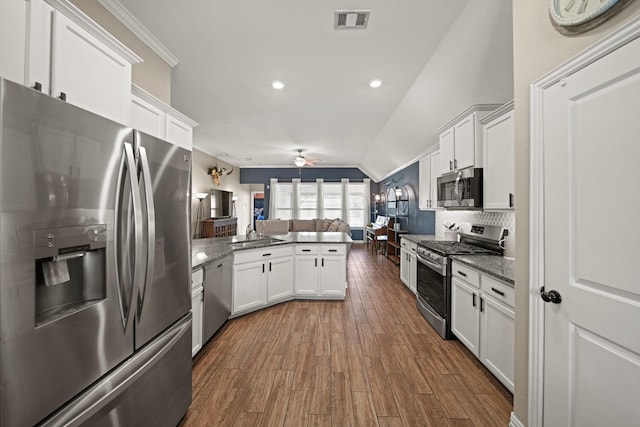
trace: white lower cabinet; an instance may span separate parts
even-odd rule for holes
[[[451,289],[452,309],[452,331],[458,338],[475,356],[479,356],[480,324],[480,313],[478,309],[479,293],[478,289],[453,276]]]
[[[202,335],[203,325],[203,304],[204,298],[203,277],[202,268],[198,268],[192,272],[192,293],[191,297],[192,307],[192,357],[196,355],[201,349],[203,344],[202,340],[203,334]]]
[[[482,338],[480,345],[480,360],[509,390],[513,392],[514,367],[514,348],[515,342],[514,321],[515,315],[513,309],[499,302],[488,296],[483,295],[482,300],[483,304],[480,321],[481,329],[480,334]]]
[[[513,287],[486,274],[460,264],[453,262],[452,267],[452,285],[451,289],[452,307],[452,331],[465,346],[504,384],[506,388],[513,392],[514,371],[514,298]]]
[[[417,257],[416,253],[417,247],[416,243],[405,238],[401,238],[400,263],[400,280],[416,295],[417,279]]]
[[[232,316],[261,308],[273,302],[290,299],[293,294],[293,254],[292,247],[269,248],[257,250],[241,251],[234,255],[233,278],[233,293]]]
[[[344,298],[346,285],[346,251],[344,245],[296,245],[295,276],[295,297],[308,298],[319,297],[328,298]]]

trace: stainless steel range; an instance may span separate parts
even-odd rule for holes
[[[463,224],[459,232],[461,242],[443,241],[439,240],[419,242],[417,250],[417,308],[440,335],[445,339],[453,339],[450,322],[451,306],[451,255],[501,254],[501,249],[498,243],[503,236],[504,232],[502,227],[485,225],[469,224]]]

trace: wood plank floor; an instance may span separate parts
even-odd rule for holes
[[[400,282],[398,267],[380,255],[370,255],[365,245],[353,244],[348,259],[348,288],[346,301],[291,301],[229,321],[195,358],[193,372],[193,402],[180,426],[501,426],[507,426],[512,408],[512,395],[457,341],[443,341],[418,312],[415,305],[415,296]]]

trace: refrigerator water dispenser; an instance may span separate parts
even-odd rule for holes
[[[40,326],[76,312],[106,298],[106,224],[35,230],[35,299],[35,325]]]

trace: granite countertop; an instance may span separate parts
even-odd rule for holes
[[[399,237],[415,242],[416,243],[420,243],[421,241],[430,240],[436,240],[436,236],[434,235],[430,235],[410,234],[403,234]]]
[[[451,255],[450,257],[454,260],[458,261],[482,272],[493,276],[513,286],[515,282],[514,280],[515,272],[515,260],[503,258],[502,256],[496,255]]]
[[[222,258],[236,251],[256,249],[281,245],[302,243],[323,244],[351,244],[353,241],[349,236],[341,232],[291,232],[284,234],[265,235],[263,238],[248,238],[244,235],[225,237],[198,239],[192,240],[192,269]]]

